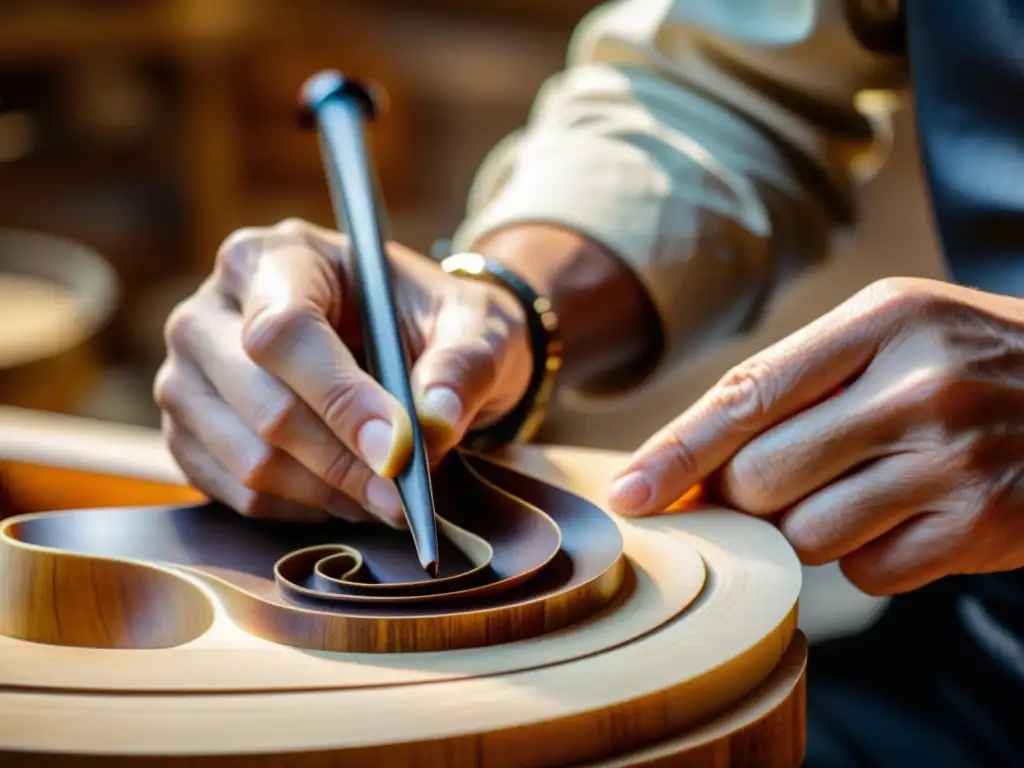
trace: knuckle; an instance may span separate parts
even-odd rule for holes
[[[728,372],[719,382],[714,391],[714,404],[721,409],[728,420],[735,426],[740,428],[760,423],[768,412],[774,399],[772,391],[773,379],[769,366],[759,358],[750,358]]]
[[[320,314],[312,307],[307,305],[291,304],[287,305],[262,308],[243,325],[241,341],[243,349],[249,358],[261,365],[273,361],[284,350],[288,349],[303,330],[320,321]]]
[[[340,374],[335,381],[325,392],[323,402],[323,418],[328,424],[338,425],[355,424],[362,420],[364,414],[371,409],[368,401],[370,393],[365,385],[353,375],[345,374]]]
[[[164,336],[165,344],[168,350],[180,352],[189,347],[193,342],[198,331],[198,322],[197,311],[192,300],[188,299],[175,306],[169,315],[164,326]]]
[[[180,375],[171,363],[165,362],[158,371],[154,379],[153,390],[154,401],[159,409],[169,414],[178,414],[184,406],[183,389]]]
[[[236,511],[244,517],[258,519],[268,518],[273,517],[279,502],[276,498],[268,494],[250,491],[244,495]]]
[[[361,488],[364,483],[360,482],[357,476],[359,464],[352,453],[342,450],[337,453],[325,466],[323,478],[326,483],[333,488],[349,491]]]
[[[275,460],[277,452],[273,447],[264,443],[256,444],[247,452],[239,457],[237,471],[239,475],[239,480],[242,486],[257,493],[267,490],[267,480],[271,473]]]
[[[870,565],[864,558],[850,556],[839,560],[840,569],[845,577],[862,592],[871,597],[884,597],[889,595],[888,580],[883,570]]]
[[[242,282],[252,273],[253,264],[261,249],[261,244],[265,236],[265,229],[256,227],[249,227],[236,230],[229,235],[222,243],[217,253],[215,263],[217,271],[233,282]]]
[[[737,505],[749,513],[758,514],[767,514],[777,511],[775,500],[778,472],[771,457],[762,453],[741,451],[729,464],[725,476],[727,480],[730,496]]]
[[[966,424],[971,417],[988,408],[991,401],[986,383],[972,378],[956,368],[941,364],[922,367],[906,378],[904,385],[896,396],[901,409],[925,413],[934,424],[953,426],[957,424]]]
[[[283,390],[270,399],[261,409],[254,425],[256,433],[269,443],[274,445],[278,444],[289,430],[301,406],[298,397],[289,391]]]
[[[672,423],[663,429],[660,443],[666,457],[671,465],[673,473],[685,477],[694,477],[698,475],[700,466],[696,456],[687,445],[678,432],[676,424]]]
[[[297,217],[288,217],[275,224],[273,228],[273,234],[275,239],[280,239],[288,243],[301,243],[306,242],[312,233],[313,227],[309,222]]]
[[[486,338],[473,338],[448,347],[436,350],[435,364],[440,373],[454,384],[466,383],[471,386],[482,387],[486,386],[498,378],[499,368],[494,346]]]
[[[906,317],[932,313],[946,302],[941,296],[929,288],[929,283],[920,279],[903,277],[886,277],[873,282],[861,291],[859,295],[861,299],[874,313],[886,316]]]
[[[829,560],[829,551],[836,538],[835,526],[828,515],[803,516],[786,515],[780,523],[780,529],[804,565],[813,566],[826,564]]]
[[[930,370],[924,370],[918,384],[918,393],[922,403],[943,411],[962,403],[969,403],[973,384],[956,371],[946,367],[936,367]]]

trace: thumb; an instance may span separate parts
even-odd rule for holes
[[[418,417],[432,457],[440,457],[458,443],[486,406],[490,405],[502,366],[507,338],[484,313],[466,305],[453,305],[441,310],[436,320],[433,336],[414,366],[412,379]]]

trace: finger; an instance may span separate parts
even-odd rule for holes
[[[272,227],[255,227],[239,229],[227,238],[218,251],[215,268],[210,281],[212,287],[236,309],[243,306],[248,295],[250,285],[258,270],[260,261],[267,251],[298,248],[312,250],[322,257],[321,271],[325,274],[309,298],[317,306],[322,308],[333,326],[337,326],[342,316],[342,288],[348,278],[338,276],[345,271],[344,251],[346,239],[340,234],[298,219],[288,219]]]
[[[322,509],[310,508],[291,500],[255,491],[244,486],[232,477],[231,473],[210,453],[199,439],[169,417],[164,415],[163,429],[170,452],[193,486],[209,497],[226,505],[247,517],[285,520],[299,522],[316,522],[324,520],[327,516]]]
[[[270,373],[262,369],[246,356],[240,345],[242,320],[236,313],[209,301],[198,311],[192,313],[187,336],[177,345],[182,355],[195,363],[219,394],[253,432],[265,442],[286,452],[331,487],[368,508],[380,518],[390,522],[402,519],[404,515],[400,499],[393,481],[375,476],[370,468],[349,450],[312,410],[309,406]]]
[[[328,318],[339,266],[327,255],[295,241],[270,242],[263,248],[243,302],[242,346],[249,358],[276,377],[306,402],[331,431],[381,477],[393,478],[406,464],[412,452],[412,428],[410,418],[401,405],[363,370],[339,338]]]
[[[876,388],[862,378],[843,391],[769,429],[746,444],[727,462],[716,479],[718,492],[725,503],[752,514],[769,515],[782,511],[809,495],[827,486],[865,463],[892,453],[901,433],[901,423],[876,393]]]
[[[494,398],[496,384],[506,378],[505,363],[511,340],[512,326],[499,314],[494,313],[481,286],[468,284],[453,300],[445,304],[438,312],[429,341],[412,370],[413,389],[417,402],[417,413],[433,457],[439,458],[460,441],[469,427],[479,419],[491,416],[485,410],[504,410],[515,405],[515,398],[506,403]]]
[[[845,576],[862,591],[873,596],[895,595],[912,591],[943,577],[959,571],[957,565],[963,554],[969,532],[963,530],[955,514],[943,512],[919,515],[904,522],[893,530],[861,547],[840,560],[840,567]]]
[[[203,384],[198,374],[182,377],[182,383],[176,388],[183,400],[189,404],[188,408],[173,408],[167,412],[170,419],[169,428],[177,428],[194,437],[229,475],[242,486],[256,493],[270,494],[296,502],[304,507],[327,510],[339,494],[310,473],[290,456],[268,445],[248,429],[238,417],[213,391]]]
[[[839,560],[884,535],[926,508],[948,490],[949,480],[920,454],[902,453],[878,460],[799,502],[781,516],[779,526],[805,565],[819,565]]]
[[[202,378],[198,372],[190,371],[181,364],[173,361],[159,375],[162,407],[176,425],[196,438],[238,484],[253,491],[294,501],[306,507],[323,509],[333,515],[352,521],[367,519],[356,501],[328,485],[287,453],[270,445],[251,430]],[[402,516],[390,509],[379,511],[371,507],[370,511],[390,525],[401,527]]]
[[[848,302],[736,367],[677,419],[650,438],[638,449],[625,469],[618,476],[612,488],[611,506],[622,515],[644,515],[663,508],[724,464],[750,439],[799,411],[818,403],[863,370],[872,359],[885,335],[885,324],[853,302]]]

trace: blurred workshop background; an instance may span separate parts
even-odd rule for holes
[[[474,171],[493,144],[525,122],[538,87],[563,66],[571,30],[600,0],[0,0],[0,403],[71,412],[148,426],[159,424],[150,384],[163,355],[162,325],[173,305],[193,291],[211,268],[219,243],[238,226],[267,225],[295,216],[330,226],[333,219],[315,135],[298,130],[293,116],[296,97],[304,78],[326,66],[378,80],[390,94],[390,113],[370,131],[394,238],[424,252],[458,225]],[[864,186],[856,228],[836,232],[826,253],[810,254],[804,269],[777,291],[762,321],[752,332],[691,361],[644,392],[609,403],[556,407],[541,439],[630,450],[710,385],[732,364],[809,321],[871,281],[892,274],[941,275],[914,137],[911,109],[900,111],[894,124],[895,150],[879,176]]]
[[[294,215],[330,226],[332,217],[315,136],[296,129],[293,109],[301,81],[320,68],[334,67],[380,81],[390,94],[391,110],[370,135],[395,238],[423,251],[458,225],[473,172],[493,143],[525,120],[535,92],[546,77],[561,68],[572,27],[598,0],[0,0],[0,325],[0,403],[72,411],[141,424],[158,424],[149,386],[163,353],[162,324],[171,306],[190,292],[210,269],[219,242],[237,226],[269,224]],[[116,276],[120,290],[111,292],[110,273],[81,248],[99,254]],[[26,231],[69,240],[77,246],[26,235]]]

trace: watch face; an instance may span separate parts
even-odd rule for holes
[[[451,255],[445,258],[442,265],[446,272],[459,272],[479,276],[483,276],[487,274],[487,261],[482,255],[469,252],[465,252]]]

